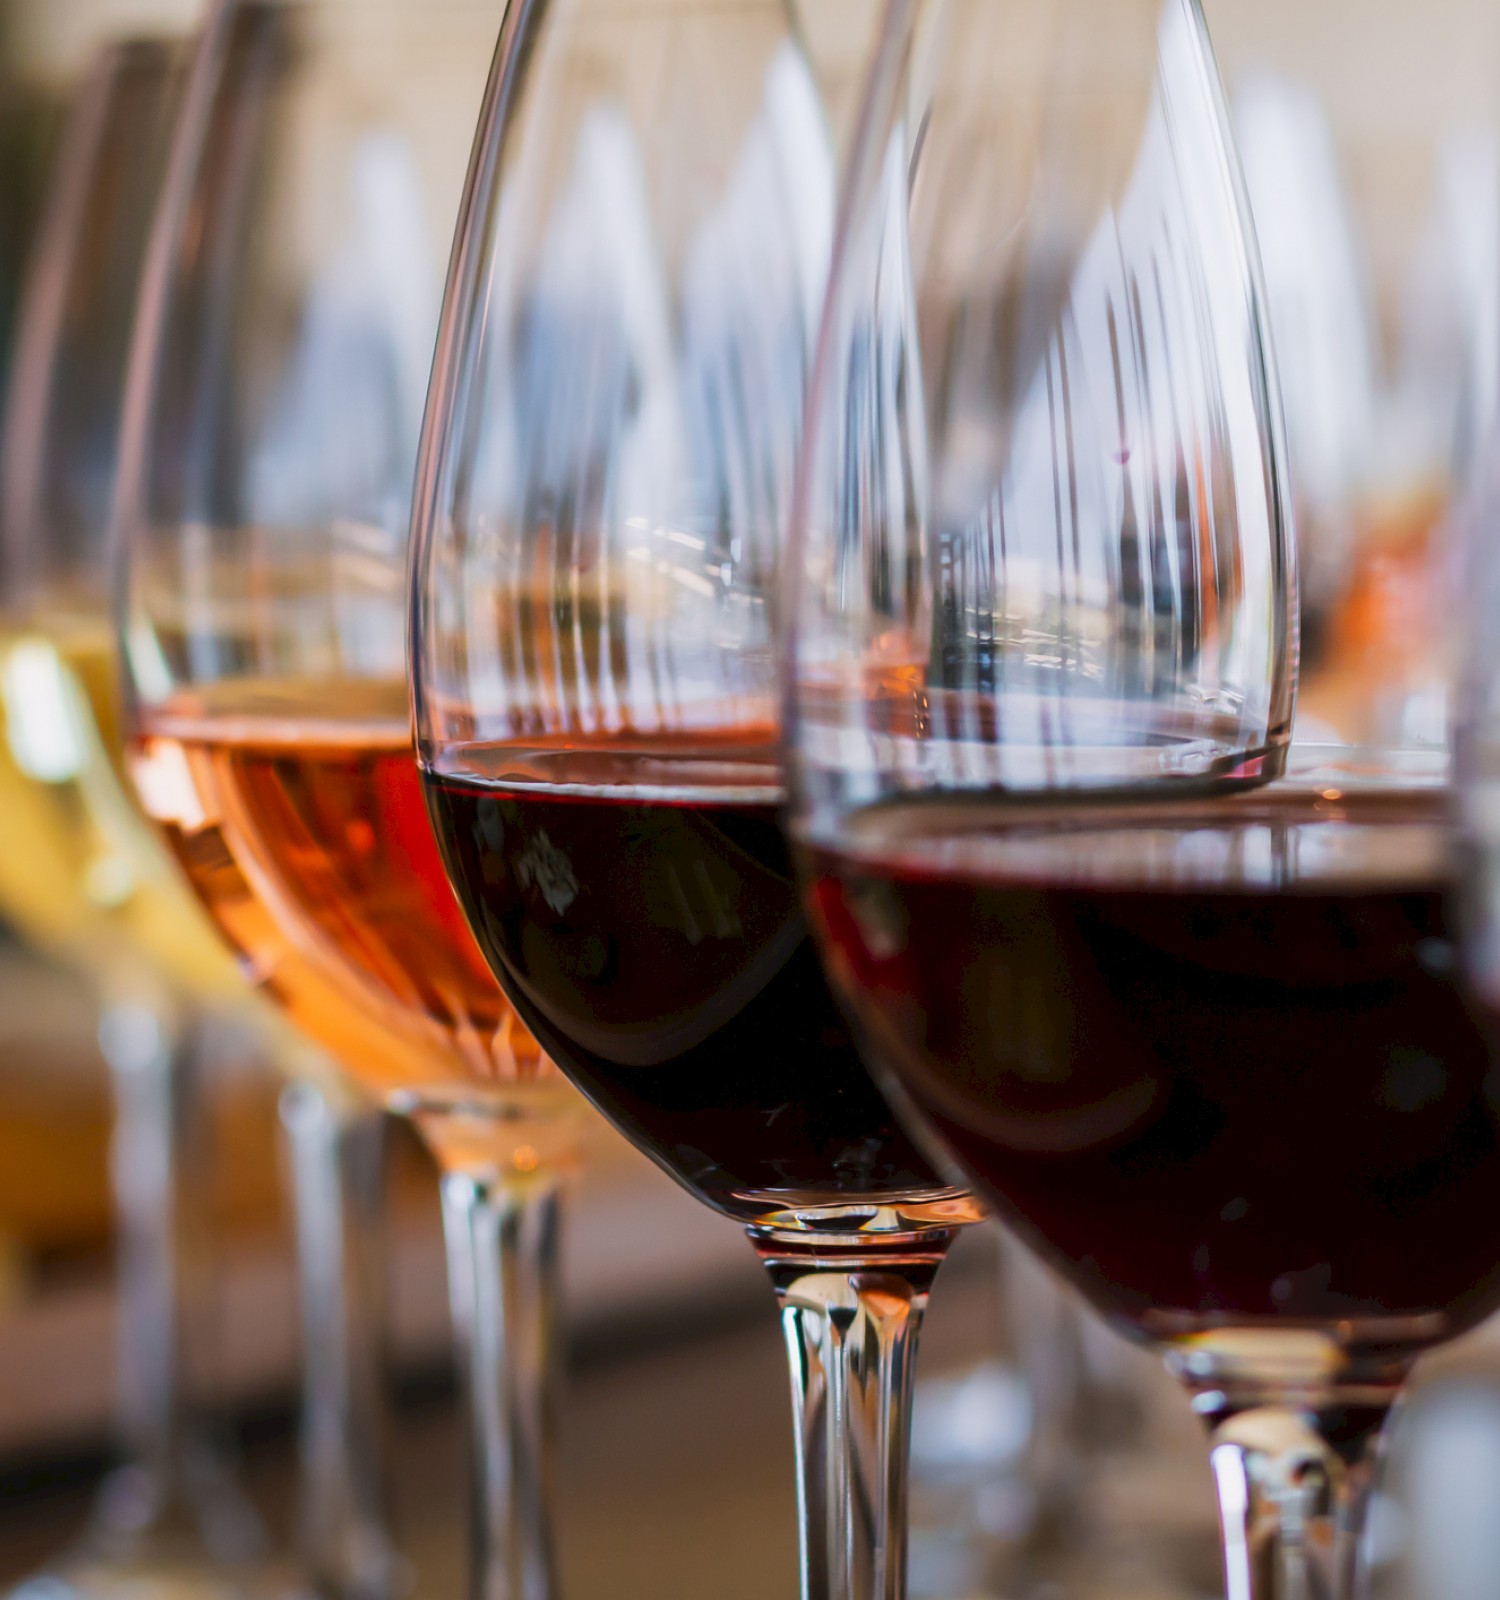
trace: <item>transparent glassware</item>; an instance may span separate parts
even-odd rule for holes
[[[1208,14],[1226,79],[1265,271],[1270,316],[1279,352],[1301,569],[1303,634],[1295,762],[1323,764],[1336,785],[1349,774],[1447,784],[1453,723],[1466,676],[1485,672],[1487,636],[1476,622],[1485,585],[1473,558],[1494,516],[1493,484],[1485,480],[1494,440],[1500,125],[1495,112],[1500,20],[1483,8],[1434,9],[1417,29],[1400,11],[1372,10],[1353,34],[1302,8],[1209,4]],[[1483,1483],[1481,1436],[1492,1424],[1498,1364],[1483,1336],[1423,1364],[1407,1397],[1372,1513],[1374,1586],[1402,1595],[1494,1586],[1482,1525],[1465,1529],[1467,1494]],[[1482,848],[1458,905],[1486,892]],[[1473,979],[1487,1008],[1483,973]]]
[[[559,1188],[582,1134],[582,1104],[516,1020],[453,904],[421,799],[412,752],[404,655],[407,528],[413,471],[454,215],[499,19],[484,3],[226,0],[212,8],[194,59],[139,305],[115,511],[117,592],[130,698],[130,769],[137,789],[221,930],[287,1018],[330,1052],[346,1080],[413,1122],[439,1161],[454,1323],[471,1419],[472,1593],[487,1600],[553,1595],[558,1581],[550,1512]]]
[[[1204,20],[1193,2],[1076,6],[1003,2],[893,8],[887,19],[849,169],[808,412],[787,585],[786,699],[793,841],[826,968],[856,1018],[866,1055],[908,1127],[1120,1330],[1161,1349],[1210,1432],[1231,1597],[1358,1593],[1360,1534],[1383,1423],[1414,1359],[1493,1310],[1496,1252],[1478,1227],[1500,1185],[1500,1131],[1485,1091],[1489,1057],[1454,971],[1444,776],[1385,762],[1288,763],[1299,625],[1288,457],[1255,242]]]
[[[1371,13],[1355,38],[1343,39],[1330,19],[1296,7],[1208,6],[1227,85],[1265,272],[1268,309],[1279,353],[1301,569],[1303,639],[1297,739],[1380,749],[1446,750],[1456,632],[1450,621],[1464,489],[1490,430],[1497,383],[1497,328],[1492,284],[1497,271],[1500,135],[1494,112],[1500,29],[1483,9],[1433,12],[1418,30],[1397,10]]]
[[[498,979],[551,1056],[616,1127],[694,1195],[745,1226],[778,1294],[793,1375],[803,1590],[808,1599],[904,1594],[907,1449],[915,1341],[932,1278],[957,1228],[978,1214],[903,1138],[861,1067],[811,951],[777,817],[782,792],[774,673],[777,572],[834,218],[841,70],[871,40],[871,8],[844,7],[845,34],[814,44],[779,0],[734,7],[591,0],[569,7],[516,6],[508,13],[480,126],[445,303],[414,510],[412,661],[419,761],[450,876]]]
[[[119,1436],[126,1460],[109,1479],[83,1546],[20,1587],[22,1592],[114,1594],[145,1583],[226,1595],[273,1581],[257,1564],[264,1536],[213,1433],[216,1254],[209,1104],[222,1025],[250,1029],[281,1067],[301,1080],[296,1095],[327,1107],[321,1145],[294,1129],[310,1443],[306,1487],[309,1572],[323,1594],[369,1596],[391,1593],[393,1571],[373,1443],[378,1394],[372,1383],[379,1306],[344,1269],[356,1251],[370,1252],[379,1192],[379,1116],[345,1098],[323,1103],[314,1080],[328,1070],[262,1011],[124,782],[119,688],[105,553],[131,316],[188,56],[186,42],[139,38],[106,47],[78,89],[52,170],[24,294],[0,460],[0,511],[5,559],[0,611],[0,791],[7,832],[0,860],[0,906],[39,945],[84,971],[101,992],[100,1045],[113,1074],[117,1117],[112,1164],[119,1232]],[[344,1210],[363,1219],[363,1240],[326,1226]],[[356,1172],[350,1150],[372,1153]]]

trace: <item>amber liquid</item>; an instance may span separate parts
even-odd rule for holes
[[[364,1087],[403,1110],[567,1108],[566,1089],[502,995],[451,894],[426,815],[404,715],[404,687],[392,684],[353,686],[361,697],[347,721],[328,721],[328,704],[350,705],[350,687],[258,689],[243,712],[231,698],[185,701],[153,713],[136,743],[133,768],[148,808],[163,825],[201,898],[260,983],[307,1033],[325,1045]]]

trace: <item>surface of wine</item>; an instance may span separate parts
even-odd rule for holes
[[[201,999],[245,1003],[248,993],[229,950],[206,918],[157,832],[140,813],[124,778],[116,647],[107,625],[58,616],[0,633],[0,814],[4,835],[0,858],[0,906],[36,943],[95,972],[132,984],[165,981]]]
[[[494,1107],[516,1095],[564,1100],[568,1092],[518,1021],[476,946],[446,880],[422,799],[405,716],[405,688],[399,683],[223,687],[217,700],[196,697],[152,712],[133,750],[137,782],[152,814],[164,823],[197,891],[256,976],[301,1027],[330,1049],[366,1088],[406,1105]]]
[[[1474,1324],[1500,1302],[1500,1097],[1488,1050],[1458,979],[1444,900],[1448,874],[1440,792],[1427,797],[1278,787],[1234,799],[1126,812],[1103,804],[1029,816],[974,802],[882,805],[847,818],[839,848],[811,852],[815,907],[835,978],[857,1012],[872,1057],[980,1187],[1105,1313],[1157,1336],[1271,1320],[1340,1329],[1346,1339],[1417,1345]]]
[[[492,964],[527,1023],[581,1089],[628,1138],[703,1199],[744,1220],[763,1220],[781,1212],[933,1198],[944,1186],[898,1128],[856,1054],[807,935],[778,821],[778,797],[774,788],[704,786],[701,773],[653,758],[649,782],[630,782],[619,758],[564,751],[549,761],[544,785],[427,775],[427,796],[453,879]],[[466,770],[512,771],[510,754],[469,748],[461,753]]]

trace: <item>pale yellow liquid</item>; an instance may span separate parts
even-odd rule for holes
[[[216,1004],[248,1004],[250,993],[233,957],[191,893],[163,840],[136,807],[123,775],[117,655],[113,637],[104,622],[49,618],[40,624],[0,629],[0,909],[37,945],[109,982],[130,985],[165,982],[180,995]]]
[[[102,623],[47,618],[44,625],[0,627],[0,910],[35,945],[85,974],[110,1000],[147,1005],[168,1019],[184,1001],[239,1015],[282,1074],[313,1080],[327,1093],[337,1083],[325,1054],[295,1035],[258,996],[193,894],[161,834],[139,809],[123,772],[116,648],[110,630]],[[108,1138],[108,1107],[88,1090],[53,1084],[44,1076],[16,1083],[9,1063],[6,1090],[7,1121],[0,1128],[0,1232],[35,1246],[90,1247],[107,1233],[110,1203],[99,1158]],[[277,1225],[281,1201],[274,1146],[276,1077],[258,1073],[217,1079],[210,1107],[217,1155],[210,1194],[229,1239]],[[56,1132],[61,1111],[69,1136]]]

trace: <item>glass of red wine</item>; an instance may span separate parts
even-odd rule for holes
[[[1287,465],[1258,265],[1216,71],[1194,0],[1064,7],[1033,0],[959,2],[889,12],[851,157],[811,393],[784,595],[791,830],[822,955],[867,1059],[912,1133],[1127,1335],[1162,1348],[1211,1432],[1232,1600],[1357,1593],[1361,1522],[1383,1420],[1419,1352],[1472,1326],[1500,1302],[1500,1254],[1484,1221],[1500,1198],[1500,1104],[1451,942],[1445,774],[1344,750],[1287,761],[1298,623]]]
[[[776,696],[775,587],[833,227],[839,91],[868,36],[851,27],[804,35],[781,0],[659,5],[583,0],[569,7],[512,6],[497,54],[460,224],[428,410],[415,510],[412,653],[419,764],[449,875],[500,984],[548,1054],[621,1132],[700,1199],[746,1228],[779,1296],[794,1375],[804,1594],[811,1600],[904,1593],[905,1474],[915,1335],[933,1275],[974,1201],[938,1174],[898,1127],[858,1056],[810,941],[779,816],[783,793]]]

